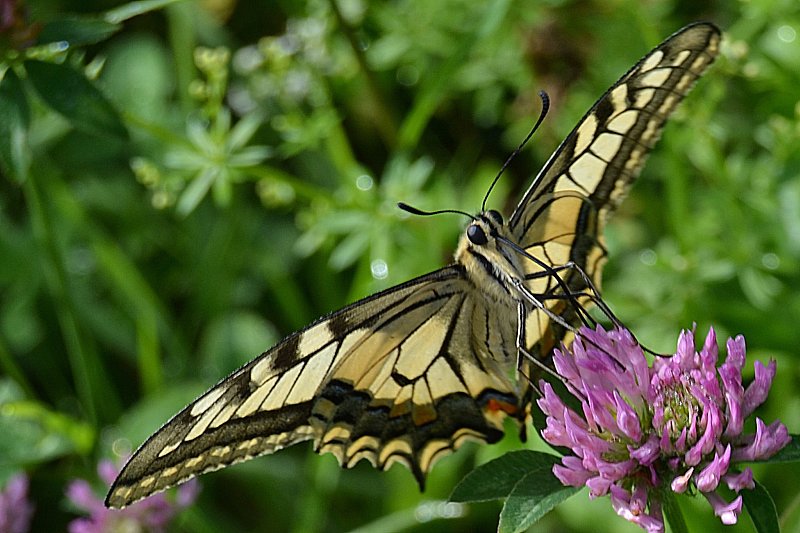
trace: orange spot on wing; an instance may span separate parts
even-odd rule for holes
[[[496,412],[500,411],[504,412],[509,415],[514,415],[517,411],[517,406],[512,404],[494,399],[489,399],[486,406],[486,409],[492,412]]]

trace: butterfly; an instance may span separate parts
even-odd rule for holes
[[[516,375],[520,361],[536,358],[546,360],[553,347],[569,335],[569,326],[578,321],[580,305],[591,300],[590,287],[598,286],[606,251],[601,241],[604,224],[641,170],[669,115],[718,54],[721,32],[711,23],[696,23],[679,30],[641,59],[593,105],[543,166],[507,222],[497,210],[485,210],[471,218],[460,241],[452,264],[361,300],[324,317],[289,336],[215,385],[167,422],[134,453],[115,480],[106,499],[106,506],[119,508],[203,473],[312,439],[317,453],[332,452],[343,467],[351,467],[364,458],[383,470],[398,462],[408,466],[422,487],[433,462],[470,440],[494,443],[502,437],[504,420],[509,416],[523,424],[529,415],[530,386]]]

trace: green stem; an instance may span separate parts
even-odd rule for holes
[[[169,25],[169,36],[170,48],[173,52],[173,56],[178,97],[182,109],[185,115],[192,109],[192,104],[188,89],[190,83],[195,76],[195,71],[193,55],[196,44],[193,28],[193,10],[198,8],[192,2],[183,2],[167,6],[165,11]]]
[[[315,199],[321,196],[328,197],[330,192],[310,184],[295,176],[276,167],[264,165],[255,166],[247,168],[246,172],[258,178],[278,181],[287,184],[298,194],[307,199]]]
[[[75,307],[69,294],[68,279],[63,254],[54,238],[55,234],[54,225],[47,213],[36,185],[36,180],[31,176],[23,185],[29,208],[35,239],[42,252],[43,268],[60,325],[65,344],[76,392],[88,418],[93,424],[97,422],[97,407],[94,398],[89,360],[93,351],[82,337],[76,318]]]
[[[331,129],[328,136],[325,140],[325,147],[326,151],[338,173],[340,183],[348,179],[355,179],[358,174],[364,172],[362,168],[357,161],[342,125],[340,123]]]
[[[662,500],[662,508],[667,522],[668,522],[673,533],[689,533],[688,527],[677,500],[677,495],[668,488],[670,487],[665,487],[658,492]]]
[[[161,354],[158,333],[157,320],[153,313],[146,313],[136,318],[137,346],[137,360],[141,377],[143,395],[147,397],[161,389],[163,385],[163,375],[161,365]]]
[[[112,296],[118,299],[120,307],[126,310],[136,326],[138,349],[137,357],[144,393],[160,390],[163,380],[160,357],[159,336],[159,325],[163,325],[164,342],[169,353],[185,355],[185,343],[178,339],[174,332],[176,328],[170,326],[169,316],[159,297],[135,265],[117,243],[96,226],[62,180],[55,176],[51,176],[48,185],[48,198],[52,198],[69,227],[78,229],[97,261],[99,276],[106,282]],[[96,405],[109,420],[119,411],[119,397],[115,395],[109,385],[110,381],[92,345],[84,347],[74,355],[70,352],[75,379],[83,382],[92,379],[94,393],[104,390],[103,401]],[[54,224],[45,215],[37,189],[30,178],[26,183],[35,231],[43,249],[53,248],[50,261],[61,272],[52,274],[52,292],[57,295],[65,292],[67,276],[64,268],[62,254],[51,237]],[[59,319],[68,321],[63,327],[67,333],[78,327],[71,298],[62,304],[67,310],[59,310]],[[53,296],[58,303],[67,296],[63,297]]]
[[[119,305],[127,311],[136,328],[137,342],[137,361],[142,382],[143,395],[160,390],[164,381],[162,370],[158,324],[169,324],[169,315],[156,293],[138,269],[120,248],[100,230],[89,223],[81,216],[80,224],[86,231],[99,266],[98,270],[106,279],[113,295],[119,300]],[[175,328],[165,327],[165,343],[182,345],[166,335]],[[177,352],[174,347],[170,352]]]
[[[0,338],[0,369],[23,389],[27,398],[31,399],[35,398],[35,393],[33,388],[26,378],[24,374],[15,362],[13,357],[6,346],[1,337]]]
[[[308,484],[309,489],[305,492],[303,500],[299,507],[302,511],[292,529],[292,533],[312,533],[322,530],[325,523],[332,495],[336,489],[341,471],[337,464],[331,460],[316,458],[310,458],[306,463],[312,478]]]
[[[179,145],[185,148],[193,148],[192,144],[186,137],[176,134],[173,131],[158,124],[144,120],[139,116],[129,112],[123,111],[122,116],[124,120],[128,125],[136,127],[142,130],[155,139],[162,142],[165,146],[174,145]]]
[[[354,32],[343,15],[336,0],[328,0],[340,27],[347,40],[366,79],[368,92],[373,105],[371,117],[386,146],[392,148],[396,146],[398,132],[398,128],[391,109],[383,95],[377,80],[370,66]]]

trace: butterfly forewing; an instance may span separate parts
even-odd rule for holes
[[[569,335],[569,329],[552,321],[557,314],[564,323],[577,323],[576,304],[584,304],[587,285],[576,269],[560,269],[571,261],[597,285],[605,252],[601,242],[602,224],[635,178],[670,113],[718,52],[719,31],[710,24],[694,24],[675,34],[640,61],[597,102],[547,162],[505,226],[494,211],[476,217],[461,242],[455,264],[377,294],[323,318],[287,338],[213,387],[163,426],[136,451],[113,484],[105,504],[120,508],[193,476],[310,439],[318,452],[332,452],[346,468],[364,458],[383,469],[398,461],[407,465],[421,484],[434,461],[469,439],[493,442],[502,437],[502,421],[508,415],[525,420],[529,389],[520,395],[514,373],[518,349],[546,359],[554,345]],[[517,243],[539,263],[496,244],[500,241],[476,226],[480,225]],[[528,295],[521,299],[520,278]]]
[[[450,266],[365,299],[335,313],[298,332],[220,382],[168,422],[136,452],[116,480],[106,501],[109,506],[121,507],[201,473],[274,451],[301,441],[314,440],[317,451],[333,453],[343,466],[350,467],[363,458],[384,469],[398,461],[410,467],[421,484],[435,459],[470,439],[494,442],[502,436],[502,418],[519,412],[518,394],[507,368],[515,353],[513,336],[491,311],[483,307],[458,266]],[[490,358],[489,353],[506,354],[506,361]]]
[[[550,234],[546,232],[548,217],[541,215],[542,204],[552,201],[553,196],[577,195],[587,199],[597,212],[606,215],[618,205],[632,182],[642,169],[647,155],[659,137],[668,116],[718,54],[720,34],[715,26],[704,22],[688,26],[671,36],[642,59],[598,100],[556,150],[537,176],[512,215],[509,224],[520,245],[527,247],[535,243],[546,241]],[[573,213],[566,220],[579,221],[580,217]]]
[[[517,243],[532,255],[553,266],[573,263],[586,273],[596,288],[600,286],[601,268],[607,253],[602,243],[602,231],[606,218],[618,205],[641,170],[648,154],[658,139],[667,118],[718,54],[720,31],[711,24],[699,23],[685,27],[670,37],[643,58],[599,99],[562,143],[537,176],[509,220],[509,227]],[[530,347],[551,329],[550,321],[544,314],[534,318],[527,330]],[[532,293],[540,295],[551,295],[561,291],[553,276],[538,277],[530,282]],[[578,293],[587,289],[585,281],[574,270],[565,272],[561,276],[571,292]],[[541,267],[531,261],[523,265],[533,277],[541,273]],[[571,313],[569,305],[558,302],[557,314]],[[586,300],[577,297],[578,304]],[[549,344],[542,351],[549,351]]]

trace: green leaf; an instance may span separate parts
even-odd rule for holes
[[[791,435],[791,441],[775,455],[768,459],[761,461],[756,461],[760,463],[773,463],[794,462],[800,460],[800,439],[798,435]]]
[[[526,530],[557,505],[578,492],[581,488],[565,486],[553,475],[551,470],[529,472],[515,485],[501,512],[498,528],[498,533],[518,533]]]
[[[771,496],[763,486],[756,482],[753,490],[745,490],[741,492],[745,506],[756,529],[760,533],[778,533],[780,530],[778,516],[775,504]]]
[[[19,182],[24,181],[27,176],[30,164],[30,152],[28,144],[29,107],[20,81],[13,69],[9,68],[0,82],[0,164],[4,172],[12,176]]]
[[[18,383],[8,378],[4,378],[0,380],[0,406],[4,406],[11,402],[24,399],[24,394]]]
[[[101,92],[80,73],[69,66],[33,60],[29,60],[24,63],[29,79],[39,95],[46,104],[69,120],[76,129],[100,136],[113,135],[122,138],[127,137],[127,133],[117,112]]]
[[[190,181],[188,186],[183,191],[177,203],[176,209],[179,214],[183,216],[188,216],[200,203],[206,195],[214,182],[218,178],[219,172],[217,168],[205,168]]]
[[[689,531],[683,514],[678,503],[676,494],[670,490],[666,489],[661,491],[660,495],[662,502],[662,508],[667,522],[668,522],[673,533],[688,533]]]
[[[369,246],[370,242],[370,234],[362,229],[349,235],[338,244],[331,254],[329,260],[329,266],[335,270],[340,271],[350,266],[358,260]]]
[[[128,3],[106,12],[104,19],[111,23],[119,23],[142,14],[160,9],[167,6],[183,1],[184,0],[142,0]]]
[[[457,485],[450,498],[453,502],[483,501],[508,497],[501,513],[498,532],[513,532],[524,531],[558,504],[576,493],[580,488],[564,486],[552,473],[552,466],[560,460],[558,456],[527,450],[522,450],[508,453],[475,469]]]
[[[502,456],[476,468],[461,480],[454,490],[450,497],[450,501],[458,502],[485,501],[505,498],[512,494],[520,480],[529,475],[550,476],[553,480],[552,467],[560,460],[557,456],[529,450],[521,450],[507,453]]]
[[[51,410],[40,403],[23,399],[19,387],[7,380],[1,380],[0,385],[0,440],[0,480],[26,464],[43,462],[52,458],[72,453],[87,454],[95,441],[95,434],[93,428],[87,424]]]
[[[76,47],[94,44],[104,41],[123,27],[118,24],[114,24],[100,18],[92,17],[71,17],[51,21],[46,24],[39,35],[37,40],[38,44],[44,44],[63,41],[68,43],[70,47]]]

